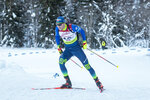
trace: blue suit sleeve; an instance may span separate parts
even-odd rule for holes
[[[73,32],[76,32],[81,34],[83,41],[86,41],[86,38],[84,30],[80,27],[76,25],[72,24],[72,28]]]
[[[55,38],[57,46],[61,45],[60,44],[60,39],[59,30],[57,26],[55,29]]]

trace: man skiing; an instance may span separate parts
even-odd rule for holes
[[[83,42],[83,49],[86,49],[87,47],[86,37],[85,34],[84,30],[80,27],[76,25],[72,24],[69,24],[69,26],[66,22],[65,24],[65,20],[64,17],[60,16],[56,19],[56,25],[57,25],[55,29],[55,37],[59,53],[61,54],[59,60],[59,65],[62,73],[66,81],[67,82],[60,87],[63,88],[72,88],[72,84],[67,71],[65,64],[72,56],[76,56],[82,63],[84,66],[89,72],[93,78],[95,80],[96,84],[100,90],[101,93],[103,90],[103,86],[101,82],[99,80],[94,70],[90,65],[87,58],[80,45],[79,44],[77,34],[81,34]],[[64,43],[65,49],[63,52],[60,46],[60,39],[61,37]]]

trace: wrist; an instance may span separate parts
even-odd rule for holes
[[[86,40],[83,40],[83,43],[87,43]]]
[[[86,40],[84,41],[83,42],[83,49],[87,49],[87,44]]]
[[[57,45],[57,48],[60,48],[60,45]]]

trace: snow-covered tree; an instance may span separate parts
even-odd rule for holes
[[[3,37],[4,31],[4,23],[5,9],[5,4],[4,0],[1,0],[0,3],[0,45]]]
[[[27,9],[28,8],[26,11],[26,16],[29,21],[28,26],[26,28],[25,34],[26,46],[29,47],[37,47],[38,41],[38,33],[40,25],[39,22],[39,18],[41,15],[40,16],[41,12],[40,8],[41,10],[40,1],[38,0],[28,0],[30,1],[26,1],[27,6],[26,4],[27,7],[28,5]]]
[[[148,29],[149,31],[149,26],[147,22],[149,22],[150,18],[149,15],[150,17],[150,4],[148,0],[140,1],[142,0],[133,0],[125,1],[127,0],[124,0],[117,2],[114,11],[116,11],[116,15],[117,15],[119,19],[119,23],[122,25],[124,25],[124,28],[120,28],[123,29],[123,34],[120,36],[123,37],[125,41],[123,42],[128,46],[136,46],[140,45],[144,47],[148,47],[147,43],[144,41],[146,41],[150,38],[148,34],[149,34]],[[146,43],[143,43],[144,42]]]
[[[6,1],[6,12],[5,19],[7,19],[3,21],[5,21],[5,25],[7,30],[5,30],[4,38],[3,39],[2,44],[7,46],[16,47],[20,47],[24,46],[23,41],[24,43],[24,31],[23,33],[24,27],[25,22],[26,24],[24,17],[24,13],[25,7],[23,5],[24,2],[23,2],[19,0],[17,1]],[[20,5],[17,4],[19,3]]]
[[[61,15],[66,18],[68,23],[76,24],[82,27],[85,31],[87,37],[87,41],[91,48],[96,48],[100,49],[102,44],[102,40],[106,41],[107,47],[109,48],[127,46],[135,46],[150,47],[150,4],[149,0],[142,0],[144,1],[138,0],[26,0],[1,0],[0,3],[0,42],[2,45],[14,47],[23,47],[21,46],[30,47],[37,47],[52,48],[55,43],[55,22],[57,17]],[[80,41],[82,42],[81,38],[79,37]]]
[[[39,0],[40,2],[40,15],[38,19],[38,21],[40,25],[39,29],[37,33],[37,46],[39,47],[52,48],[54,45],[55,37],[54,33],[55,35],[55,26],[56,18],[60,15],[59,11],[60,13],[59,9],[61,9],[61,4],[64,5],[62,1],[64,0],[55,1],[57,0]]]

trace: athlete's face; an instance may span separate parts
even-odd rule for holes
[[[57,24],[57,27],[60,29],[58,30],[63,30],[65,27],[65,23],[59,23],[61,24]]]

